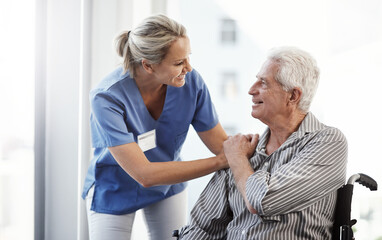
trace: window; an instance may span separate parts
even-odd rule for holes
[[[232,44],[236,43],[236,24],[235,20],[226,18],[221,20],[221,43],[226,44]]]
[[[22,0],[24,1],[0,1],[0,28],[2,32],[2,41],[0,47],[0,64],[1,68],[0,75],[1,82],[0,107],[2,113],[0,120],[0,240],[10,239],[33,239],[34,225],[34,114],[34,8],[34,1]]]
[[[238,90],[239,86],[238,85],[237,76],[235,72],[224,72],[223,74],[222,72],[221,87],[221,95],[223,99],[226,99],[231,101],[236,99],[238,95]]]

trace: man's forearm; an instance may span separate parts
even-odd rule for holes
[[[236,186],[241,194],[246,204],[247,208],[251,213],[256,214],[257,214],[257,212],[249,202],[247,197],[246,194],[246,184],[247,180],[254,172],[247,158],[245,157],[238,157],[233,161],[229,161],[230,165],[230,167],[233,173]]]

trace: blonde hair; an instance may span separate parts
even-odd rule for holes
[[[165,57],[171,44],[178,38],[186,36],[186,30],[184,26],[162,14],[158,14],[147,18],[138,26],[134,30],[122,32],[116,39],[116,46],[117,52],[123,59],[123,64],[124,72],[129,71],[131,77],[134,77],[136,73],[136,67],[138,67],[143,59],[147,60],[152,64],[159,64]]]

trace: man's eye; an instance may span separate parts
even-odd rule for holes
[[[176,64],[176,66],[179,66],[183,64],[183,60],[182,62]]]

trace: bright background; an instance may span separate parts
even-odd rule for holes
[[[162,12],[184,24],[188,31],[192,46],[191,65],[201,73],[209,88],[222,124],[229,134],[263,132],[265,126],[250,116],[251,98],[247,93],[269,49],[276,46],[291,45],[299,47],[309,52],[316,58],[321,71],[321,80],[311,110],[323,123],[339,128],[347,136],[349,148],[348,176],[361,171],[382,182],[382,167],[378,149],[382,146],[382,96],[381,92],[382,60],[382,2],[378,0],[269,0],[265,1],[251,0],[108,0],[69,0],[65,1],[49,0],[28,0],[12,1],[0,0],[0,110],[0,240],[37,239],[88,239],[84,203],[79,196],[91,153],[88,122],[89,113],[88,92],[104,76],[118,66],[120,61],[113,48],[114,37],[122,30],[130,29],[152,13]],[[352,216],[358,219],[356,227],[356,239],[373,240],[382,239],[382,191],[371,192],[358,184],[355,188]],[[192,129],[182,150],[183,159],[188,160],[211,156]],[[188,182],[189,211],[211,175]],[[134,239],[144,240],[146,230],[139,213],[134,230]]]

